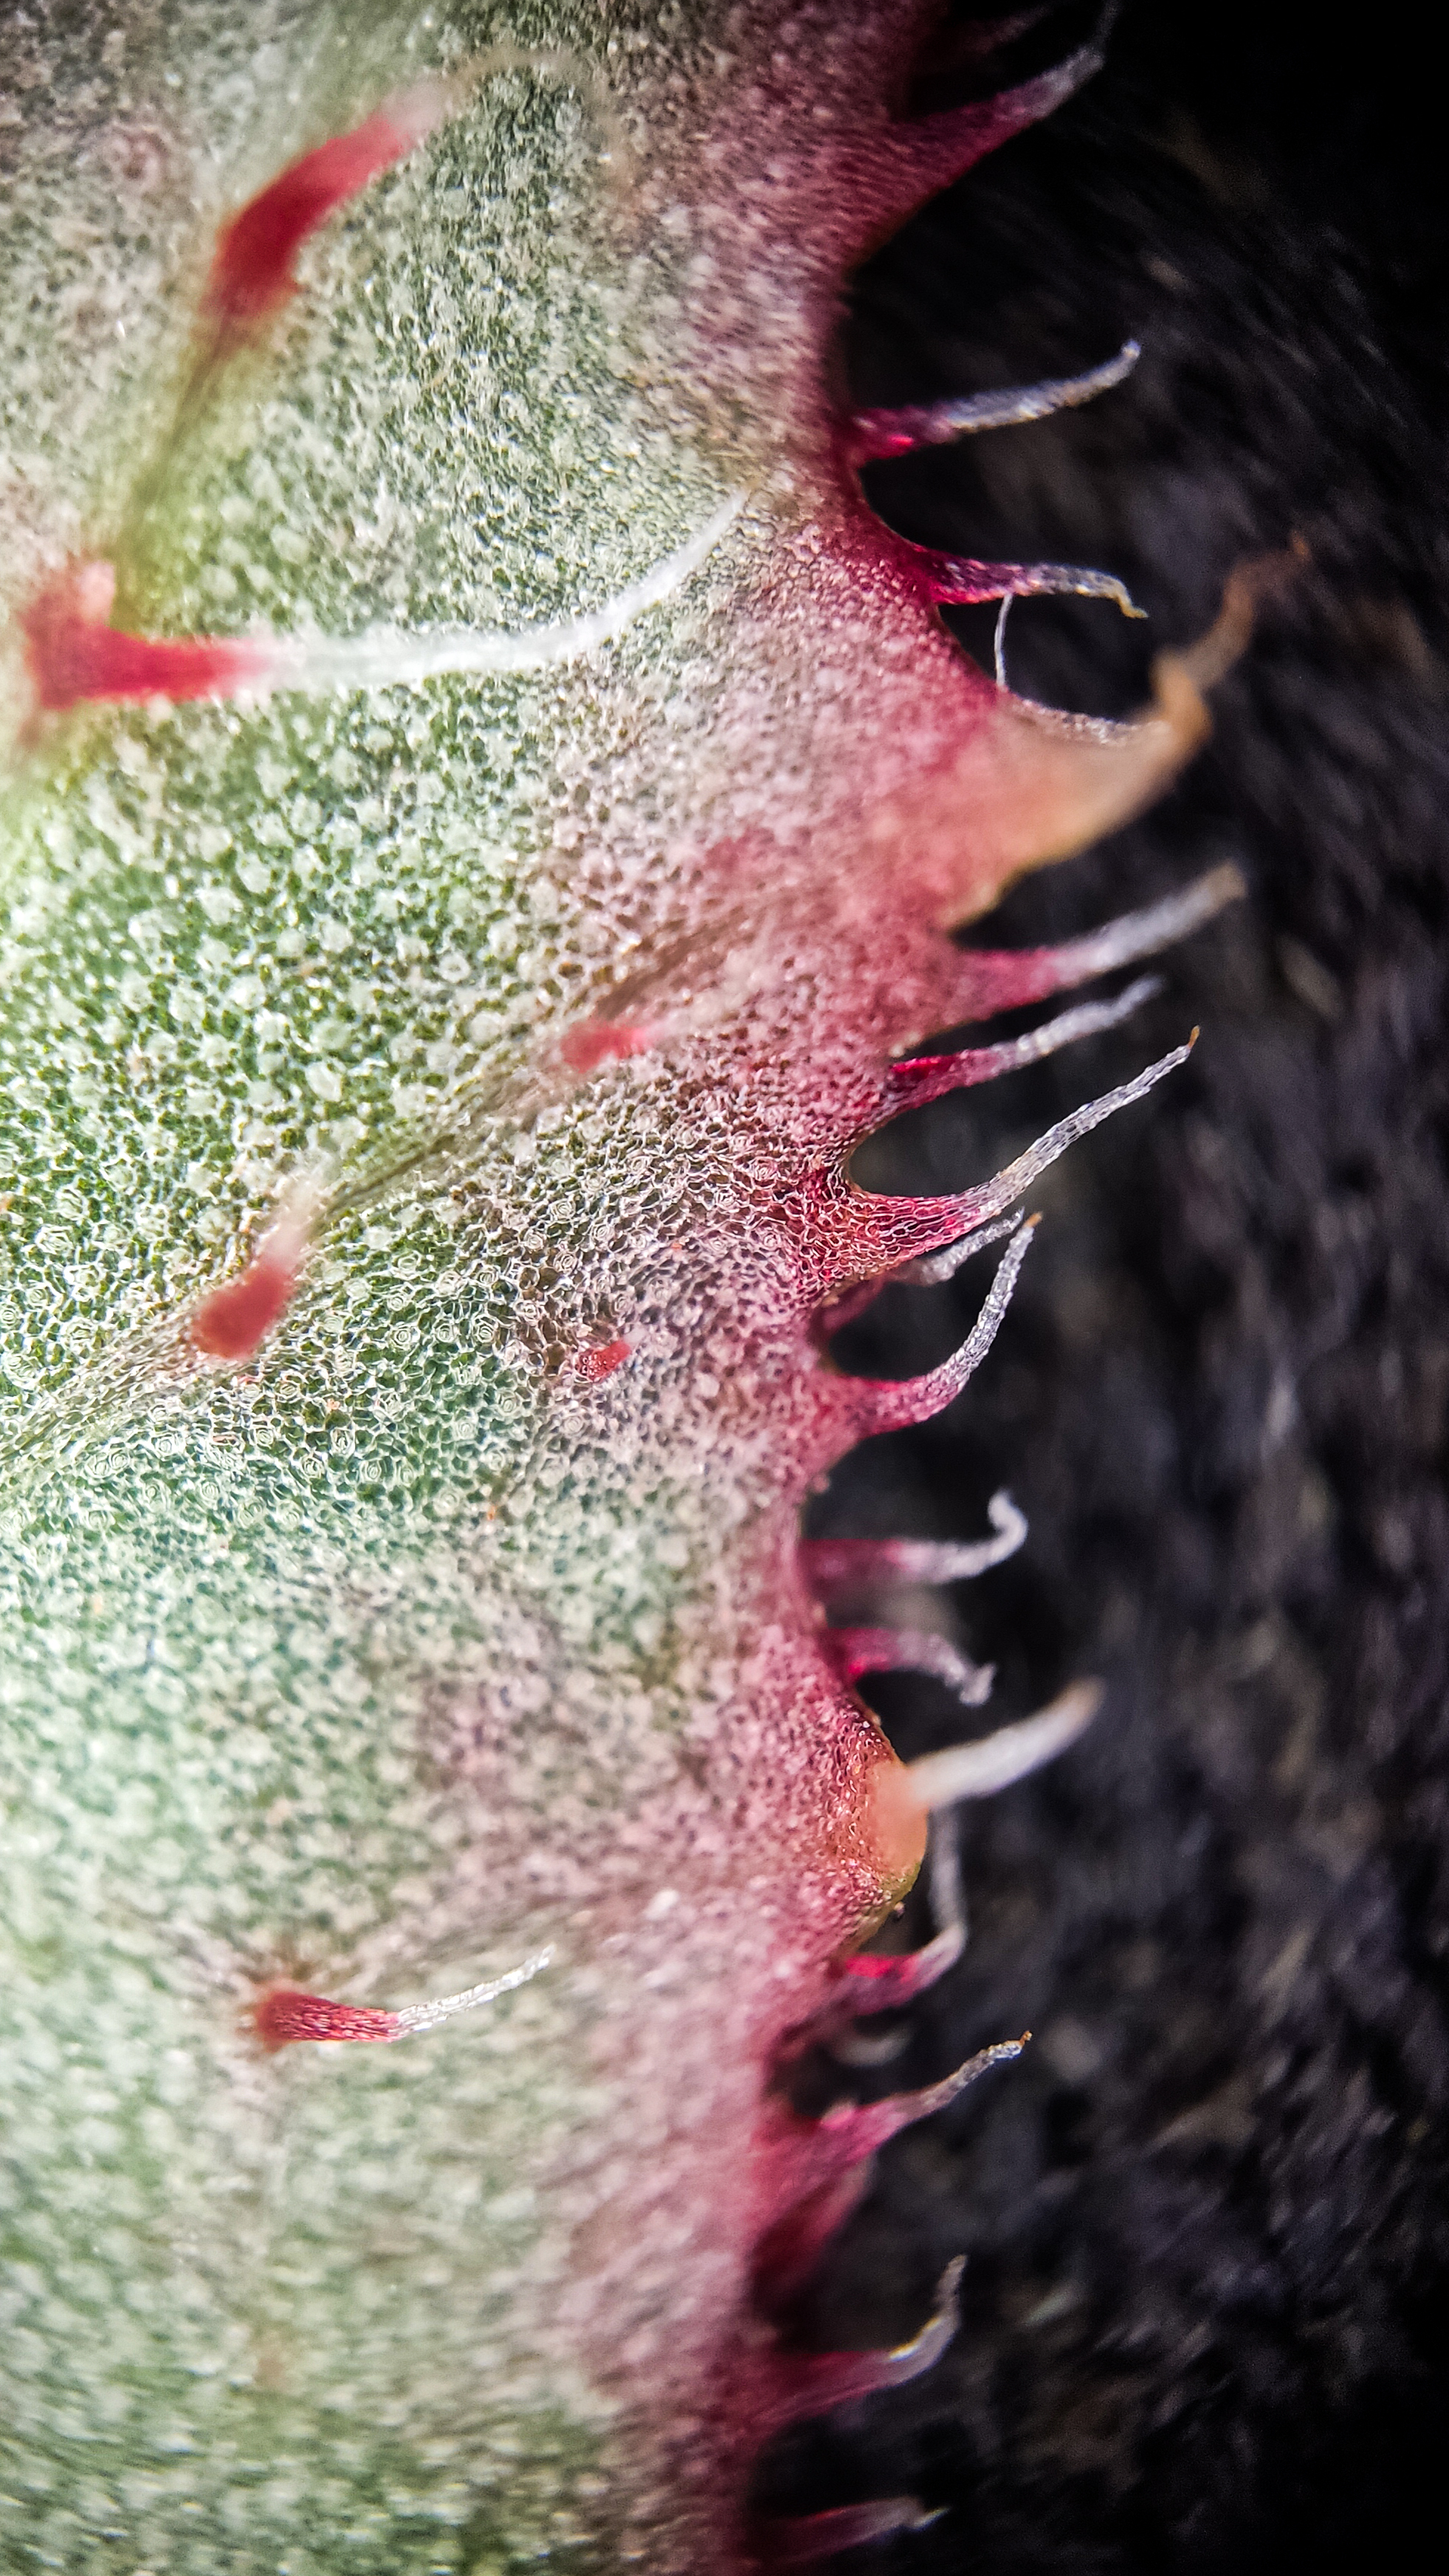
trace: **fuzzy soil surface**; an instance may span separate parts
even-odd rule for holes
[[[872,470],[875,504],[907,535],[981,557],[1087,562],[1126,577],[1150,624],[1098,603],[1019,602],[1005,639],[1013,685],[1056,703],[1112,715],[1141,699],[1151,651],[1202,631],[1232,565],[1302,534],[1312,563],[1263,615],[1250,654],[1217,694],[1215,743],[1162,809],[1082,862],[1018,890],[984,936],[994,946],[1065,936],[1236,856],[1250,897],[1165,962],[1165,990],[1132,1025],[1021,1076],[915,1114],[857,1167],[878,1186],[956,1187],[1202,1023],[1191,1065],[1068,1157],[1039,1195],[1046,1218],[997,1349],[964,1399],[935,1425],[855,1454],[812,1514],[818,1531],[980,1535],[987,1496],[1006,1483],[1032,1522],[1015,1560],[934,1606],[948,1630],[1000,1669],[990,1722],[1026,1713],[1074,1673],[1106,1677],[1103,1715],[1059,1766],[964,1819],[973,1940],[959,1969],[909,2015],[873,2027],[887,2062],[807,2068],[816,2101],[930,2081],[985,2041],[1033,2029],[1029,2052],[891,2152],[798,2322],[812,2344],[895,2342],[919,2326],[947,2258],[968,2253],[962,2329],[948,2358],[918,2384],[776,2446],[760,2498],[793,2513],[906,2490],[945,2513],[929,2530],[846,2563],[921,2576],[1412,2567],[1435,2526],[1449,2383],[1449,1519],[1443,1470],[1449,1362],[1445,1059],[1449,805],[1444,517],[1448,228],[1427,77],[1367,31],[1352,52],[1259,9],[1179,10],[1158,4],[1123,13],[1105,72],[1067,108],[939,201],[860,279],[845,354],[859,400],[920,400],[1081,370],[1139,336],[1138,373],[1090,409]],[[840,1344],[849,1366],[902,1375],[944,1356],[980,1303],[984,1262],[942,1289],[889,1292]],[[896,1676],[872,1693],[902,1751],[957,1739],[964,1717],[940,1685]],[[922,75],[922,102],[963,93],[947,50]],[[990,663],[993,609],[960,615],[962,639]],[[1021,44],[1060,54],[1069,10]]]

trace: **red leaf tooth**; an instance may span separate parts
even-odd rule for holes
[[[943,1636],[926,1631],[887,1627],[859,1627],[824,1631],[821,1642],[847,1684],[873,1673],[908,1670],[932,1676],[953,1688],[965,1706],[978,1707],[989,1697],[995,1668],[975,1665]]]
[[[1129,965],[1181,941],[1247,891],[1240,870],[1230,862],[1211,869],[1175,895],[1142,910],[1122,916],[1077,939],[1042,949],[995,951],[975,948],[962,953],[958,1011],[961,1018],[983,1018],[1062,992]]]
[[[991,2067],[1018,2059],[1030,2038],[1029,2031],[1018,2040],[991,2044],[937,2083],[913,2091],[889,2096],[873,2104],[842,2106],[814,2123],[803,2122],[792,2114],[782,2115],[776,2135],[778,2144],[788,2152],[791,2193],[802,2197],[823,2190],[845,2172],[878,2151],[905,2128],[944,2109]]]
[[[1159,977],[1141,977],[1111,1001],[1081,1005],[1013,1039],[985,1047],[906,1059],[891,1065],[884,1079],[882,1107],[893,1114],[926,1104],[959,1089],[974,1087],[1049,1057],[1063,1047],[1117,1026],[1163,988]]]
[[[832,1337],[872,1303],[887,1284],[934,1285],[950,1279],[969,1257],[1016,1232],[1020,1220],[1014,1214],[994,1223],[972,1228],[936,1252],[894,1265],[831,1296],[816,1312],[810,1327],[816,1347],[828,1352]]]
[[[864,1278],[873,1278],[948,1245],[1005,1214],[1062,1153],[1116,1111],[1137,1101],[1188,1058],[1197,1032],[1186,1043],[1142,1070],[1133,1080],[1085,1104],[1046,1131],[990,1181],[965,1192],[922,1197],[863,1191],[837,1174],[820,1174],[814,1187],[815,1206],[802,1256],[817,1272],[811,1284],[817,1296]],[[865,1409],[893,1409],[876,1382],[854,1381]],[[1008,1293],[1025,1246],[1015,1241],[996,1274]],[[927,1099],[952,1086],[948,1073],[939,1065],[937,1090],[922,1085]],[[928,1417],[908,1411],[899,1415],[901,1423]],[[972,1359],[966,1374],[976,1365],[989,1343]],[[929,1381],[915,1381],[925,1396]],[[973,1078],[968,1054],[967,1081]]]
[[[861,1439],[926,1421],[955,1401],[989,1351],[1007,1307],[1037,1220],[1031,1217],[1016,1232],[994,1278],[975,1325],[956,1352],[936,1369],[905,1381],[854,1379],[837,1381],[833,1391],[839,1417]]]
[[[91,562],[70,569],[42,589],[20,618],[37,713],[61,713],[87,702],[165,699],[176,702],[263,687],[273,672],[276,650],[270,638],[149,638],[114,629],[108,622],[115,589],[115,572],[109,563]]]
[[[887,1275],[898,1284],[926,1286],[941,1284],[951,1279],[969,1257],[1015,1232],[1017,1220],[1010,1215],[999,1222],[974,1229],[932,1253],[914,1258]]]
[[[966,1918],[961,1883],[958,1834],[954,1810],[947,1805],[933,1815],[929,1837],[930,1905],[938,1929],[931,1940],[915,1951],[901,1954],[855,1953],[836,1962],[834,1990],[816,2013],[790,2035],[781,2053],[782,2061],[816,2041],[828,2040],[855,2022],[857,2016],[871,2017],[905,2007],[939,1980],[963,1954],[966,1938]]]
[[[957,2330],[959,2281],[965,2264],[959,2258],[948,2265],[938,2287],[936,2311],[918,2334],[902,2346],[878,2351],[844,2351],[820,2355],[776,2354],[772,2374],[775,2383],[764,2411],[772,2428],[817,2416],[849,2403],[911,2382],[932,2368],[948,2347]]]
[[[963,1954],[964,1928],[953,1924],[915,1951],[890,1957],[864,1953],[841,1962],[842,2002],[852,2015],[870,2015],[903,2009],[934,1985]]]
[[[915,2497],[903,2496],[873,2501],[811,2515],[757,2521],[753,2534],[755,2557],[768,2569],[788,2570],[819,2565],[850,2550],[901,2534],[921,2531],[941,2518],[940,2511],[926,2511]]]
[[[1159,979],[1147,975],[1107,1000],[1079,1005],[1007,1041],[981,1047],[899,1055],[843,1113],[852,1125],[848,1151],[865,1141],[883,1121],[956,1089],[974,1087],[1051,1056],[1068,1045],[1115,1028],[1161,988]],[[1014,1005],[1000,996],[1018,967],[1030,1002],[1052,989],[1042,978],[1060,968],[1068,988],[1108,969],[1089,963],[1074,973],[1075,952],[1086,943],[1078,942],[1053,950],[944,952],[946,971],[933,998],[964,1020],[985,1018]],[[1159,906],[1150,914],[1128,916],[1088,936],[1095,943],[1123,934],[1123,953],[1113,961],[1123,965],[1167,942],[1151,936]],[[1197,926],[1197,903],[1211,887],[1210,911],[1242,889],[1236,869],[1219,869],[1170,902],[1175,907],[1193,905],[1189,926]],[[1129,945],[1134,935],[1142,937],[1142,947]]]
[[[448,114],[451,96],[445,83],[429,80],[397,94],[352,131],[326,141],[293,162],[243,206],[221,229],[205,293],[204,310],[220,335],[229,338],[255,329],[297,290],[293,262],[303,243],[338,207],[414,149]]]
[[[1103,56],[1096,37],[1048,71],[990,98],[906,123],[890,124],[863,137],[855,168],[837,168],[841,191],[829,214],[839,236],[841,268],[853,265],[896,230],[926,199],[957,181],[979,160],[1055,110],[1100,67]]]
[[[1013,563],[934,555],[920,574],[923,589],[937,605],[965,605],[1020,597],[1069,595],[1108,599],[1131,619],[1146,617],[1118,577],[1092,568],[1055,563]]]
[[[847,461],[855,466],[908,453],[922,446],[954,442],[961,437],[999,428],[1023,425],[1090,401],[1131,375],[1141,355],[1140,344],[1130,339],[1111,360],[1071,378],[1051,380],[927,405],[858,412],[851,416],[845,435]]]
[[[977,1578],[1018,1551],[1028,1535],[1028,1522],[1008,1494],[1001,1490],[990,1498],[986,1512],[996,1534],[988,1540],[948,1541],[904,1539],[834,1539],[803,1542],[800,1551],[802,1567],[815,1593],[826,1600],[852,1591],[877,1593],[899,1586],[935,1585]]]

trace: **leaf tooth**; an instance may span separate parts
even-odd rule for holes
[[[1018,1551],[1028,1535],[1028,1522],[1007,1492],[1000,1490],[990,1498],[986,1511],[995,1535],[985,1540],[835,1539],[802,1542],[800,1553],[805,1577],[820,1598],[827,1600],[852,1592],[876,1594],[904,1586],[941,1584],[978,1578]]]
[[[990,1695],[995,1668],[975,1664],[945,1637],[927,1630],[881,1626],[839,1628],[822,1632],[822,1644],[848,1684],[875,1672],[910,1671],[929,1675],[953,1689],[965,1707],[980,1707]]]
[[[832,1199],[822,1190],[818,1200],[824,1245],[811,1247],[831,1264],[828,1285],[836,1289],[902,1270],[949,1245],[956,1253],[945,1275],[989,1237],[979,1231],[1001,1217],[1066,1150],[1120,1109],[1134,1103],[1187,1060],[1198,1035],[1194,1029],[1188,1040],[1121,1085],[1076,1109],[1047,1130],[989,1181],[964,1192],[921,1197],[862,1191],[852,1184]],[[941,1369],[892,1389],[883,1381],[855,1381],[863,1416],[880,1415],[876,1428],[892,1428],[927,1418],[958,1394],[990,1343],[976,1349],[971,1341]],[[997,1272],[1008,1298],[1025,1249],[1024,1233],[1036,1220],[1013,1229],[1013,1243]],[[842,1320],[838,1299],[825,1327]],[[982,1313],[996,1312],[994,1287]],[[965,1368],[953,1385],[952,1371]]]
[[[959,2282],[965,2264],[959,2257],[947,2266],[938,2285],[935,2311],[916,2335],[899,2346],[872,2351],[844,2351],[825,2354],[779,2354],[775,2356],[774,2385],[767,2411],[773,2428],[821,2415],[841,2406],[910,2383],[935,2365],[956,2335],[959,2310]]]
[[[1101,1682],[1091,1678],[1073,1684],[1034,1716],[997,1729],[991,1735],[921,1757],[905,1767],[910,1787],[932,1812],[965,1799],[992,1795],[1035,1771],[1077,1740],[1096,1715],[1104,1696]]]
[[[874,2154],[902,2130],[943,2110],[990,2068],[1019,2058],[1031,2034],[1025,2032],[1020,2039],[990,2044],[943,2078],[923,2088],[888,2096],[874,2103],[839,2105],[815,2123],[800,2122],[792,2113],[783,2118],[783,2140],[793,2151],[792,2186],[800,2199],[824,2188]]]
[[[757,2518],[752,2533],[755,2556],[770,2570],[787,2570],[815,2566],[861,2546],[924,2529],[941,2518],[940,2511],[927,2511],[915,2496],[896,2496],[804,2516]]]
[[[903,2010],[949,1971],[965,1950],[967,1926],[959,1857],[959,1840],[954,1809],[948,1806],[932,1816],[929,1839],[929,1886],[931,1914],[938,1928],[930,1941],[912,1952],[890,1954],[861,1951],[835,1962],[835,1981],[819,2009],[788,2035],[777,2054],[779,2062],[788,2062],[814,2043],[825,2042],[842,2064],[863,2062],[840,2042],[842,2033],[861,2028],[881,2014]]]
[[[890,1065],[885,1078],[883,1106],[893,1113],[923,1105],[959,1089],[975,1087],[1049,1057],[1069,1045],[1115,1028],[1163,988],[1160,977],[1144,976],[1107,1001],[1081,1004],[1007,1041],[988,1046],[907,1058]]]
[[[833,1336],[867,1309],[885,1287],[891,1284],[929,1286],[945,1283],[975,1254],[1015,1233],[1021,1221],[1015,1212],[1004,1219],[981,1226],[973,1226],[936,1250],[887,1267],[831,1296],[817,1311],[810,1331],[818,1349],[828,1353]],[[939,1199],[925,1202],[924,1206],[939,1208]]]
[[[839,1412],[857,1438],[873,1436],[926,1421],[949,1406],[963,1390],[990,1349],[1010,1301],[1015,1282],[1038,1220],[1030,1217],[1014,1232],[975,1324],[955,1353],[936,1369],[904,1381],[853,1379],[839,1381]]]
[[[826,2248],[863,2199],[872,2179],[873,2159],[866,2157],[792,2204],[757,2243],[752,2264],[752,2288],[756,2306],[766,2315],[775,2316],[789,2305],[813,2274]]]
[[[1115,10],[1108,6],[1094,36],[1050,70],[994,95],[871,134],[859,155],[859,166],[847,175],[850,201],[832,208],[842,267],[853,264],[891,234],[931,197],[963,176],[977,161],[1052,112],[1101,67],[1103,36]]]
[[[921,446],[948,443],[984,431],[1027,424],[1067,408],[1079,406],[1121,383],[1133,372],[1141,353],[1139,342],[1129,339],[1111,359],[1078,375],[918,406],[855,412],[846,432],[848,460],[856,465],[912,452]]]
[[[1076,939],[1048,948],[997,951],[970,949],[963,954],[960,1001],[964,1017],[985,1018],[1072,988],[1157,953],[1191,934],[1247,892],[1241,872],[1231,861],[1208,870],[1181,891],[1147,908],[1121,916]]]

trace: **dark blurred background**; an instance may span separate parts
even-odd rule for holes
[[[819,2100],[927,2082],[985,2041],[1033,2028],[1028,2055],[896,2145],[798,2321],[816,2344],[894,2342],[920,2325],[945,2260],[968,2253],[962,2330],[948,2359],[911,2388],[779,2444],[762,2468],[761,2501],[797,2513],[907,2489],[946,2513],[930,2530],[849,2561],[863,2571],[1332,2571],[1435,2555],[1449,2389],[1449,1810],[1445,986],[1449,834],[1445,521],[1449,222],[1435,81],[1403,18],[1145,4],[1121,12],[1103,73],[1068,106],[935,203],[858,279],[844,358],[859,403],[916,402],[1088,368],[1137,335],[1141,368],[1091,408],[870,470],[873,503],[904,534],[979,556],[1082,561],[1125,577],[1151,623],[1098,603],[1018,602],[1006,632],[1012,684],[1056,704],[1111,715],[1140,702],[1152,650],[1201,632],[1233,564],[1301,533],[1312,559],[1215,699],[1215,742],[1162,808],[1088,858],[1018,889],[984,934],[993,946],[1067,936],[1235,856],[1250,898],[1167,959],[1165,994],[1122,1031],[903,1121],[860,1171],[878,1187],[954,1188],[1202,1023],[1192,1064],[1073,1153],[1034,1196],[1047,1215],[998,1346],[965,1398],[938,1422],[847,1460],[812,1517],[817,1532],[977,1536],[1000,1483],[1031,1516],[1029,1544],[1011,1563],[935,1604],[945,1630],[1001,1669],[992,1710],[970,1720],[938,1683],[896,1675],[870,1693],[906,1754],[1029,1711],[1074,1673],[1107,1678],[1103,1715],[1058,1767],[963,1817],[972,1938],[962,1966],[908,2015],[875,2027],[877,2066],[820,2059],[801,2076]],[[847,1366],[901,1376],[943,1357],[977,1309],[990,1262],[972,1262],[948,1288],[890,1291],[837,1345]],[[914,107],[933,108],[1060,58],[1091,20],[1050,10],[985,70],[962,9],[916,77]],[[993,609],[952,621],[989,668]]]

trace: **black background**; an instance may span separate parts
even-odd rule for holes
[[[1066,936],[1236,856],[1250,899],[1167,958],[1165,993],[1124,1030],[903,1121],[857,1165],[876,1186],[954,1188],[1202,1022],[1188,1068],[1076,1150],[1035,1196],[1047,1215],[993,1356],[949,1415],[847,1460],[811,1517],[817,1531],[979,1536],[987,1495],[1004,1482],[1031,1517],[1029,1544],[1008,1566],[947,1598],[958,1637],[1001,1669],[989,1723],[1026,1713],[1074,1673],[1107,1677],[1104,1714],[1057,1768],[964,1816],[973,1940],[959,1969],[900,2022],[900,2054],[876,2069],[817,2059],[799,2079],[814,2103],[930,2081],[984,2041],[1034,2028],[1027,2056],[897,2143],[795,2322],[811,2345],[892,2343],[919,2327],[946,2259],[968,2253],[962,2332],[929,2377],[779,2443],[760,2468],[760,2504],[795,2514],[905,2490],[946,2513],[931,2529],[847,2562],[887,2572],[1404,2568],[1438,2555],[1446,2417],[1449,1925],[1446,1048],[1445,205],[1434,76],[1397,17],[1145,5],[1123,11],[1104,72],[1061,112],[934,203],[858,280],[843,355],[858,402],[922,401],[1094,366],[1131,332],[1145,344],[1137,376],[1089,409],[870,470],[871,500],[906,535],[984,557],[1084,561],[1126,577],[1151,623],[1096,603],[1019,602],[1007,630],[1012,684],[1055,703],[1115,714],[1142,698],[1151,651],[1201,632],[1233,564],[1301,533],[1312,565],[1263,616],[1249,655],[1216,695],[1214,745],[1146,822],[1012,895],[985,935],[992,946]],[[977,1309],[989,1266],[969,1263],[948,1288],[890,1291],[837,1345],[845,1365],[901,1376],[945,1356]],[[870,1692],[903,1752],[957,1739],[971,1723],[938,1684],[895,1676]],[[1004,58],[1013,78],[1061,55],[1083,24],[1061,8]],[[967,94],[947,33],[915,81],[917,110]],[[989,663],[992,609],[952,620]]]

